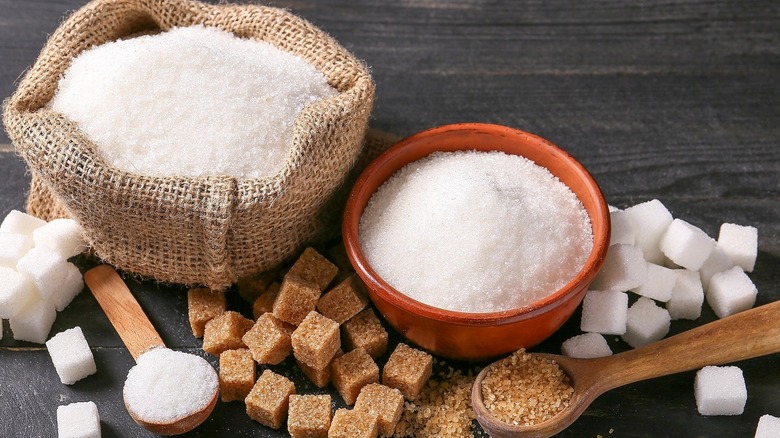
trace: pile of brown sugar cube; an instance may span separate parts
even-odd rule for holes
[[[404,409],[404,400],[416,400],[431,375],[433,360],[431,355],[402,343],[391,353],[381,372],[377,361],[388,349],[388,333],[371,307],[361,282],[343,261],[337,266],[312,248],[307,248],[278,283],[271,274],[256,277],[239,283],[239,294],[252,304],[254,321],[227,309],[225,293],[202,289],[191,289],[188,293],[189,318],[194,336],[203,338],[203,350],[219,358],[221,401],[245,401],[247,415],[262,425],[279,430],[286,423],[291,437],[363,437],[392,436]],[[291,354],[304,375],[319,389],[333,385],[349,409],[337,409],[333,414],[330,394],[296,394],[296,386],[290,379],[263,366],[279,364]],[[257,364],[266,369],[256,379]]]

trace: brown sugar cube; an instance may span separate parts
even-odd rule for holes
[[[224,351],[219,358],[219,376],[221,399],[225,402],[240,400],[244,400],[251,390],[255,382],[255,364],[248,349],[237,349]]]
[[[353,349],[362,348],[374,358],[378,358],[386,351],[388,342],[388,334],[371,308],[367,308],[342,324],[343,330],[343,337],[345,345],[348,349]]]
[[[368,305],[368,299],[363,289],[363,286],[360,281],[355,275],[351,275],[319,299],[317,308],[321,314],[335,321],[339,324],[342,324],[363,310]]]
[[[331,363],[322,368],[314,368],[297,359],[296,358],[296,363],[301,370],[309,379],[313,384],[319,388],[324,388],[331,382]],[[340,349],[335,353],[334,359],[343,355],[343,351]]]
[[[330,395],[291,395],[289,399],[289,411],[288,415],[287,428],[291,438],[326,438],[331,422],[331,399]]]
[[[336,275],[338,271],[338,267],[332,263],[312,248],[306,248],[302,254],[285,275],[285,279],[291,277],[297,277],[315,283],[320,291],[324,290],[330,283]]]
[[[400,342],[396,348],[390,356],[383,370],[382,383],[390,387],[399,389],[407,400],[412,401],[418,397],[420,392],[430,377],[432,372],[432,356],[429,354],[411,347]]]
[[[388,387],[380,384],[375,383],[367,385],[361,389],[356,401],[354,410],[366,412],[377,416],[379,434],[386,437],[392,436],[395,428],[403,413],[404,401],[404,397],[398,389]]]
[[[188,291],[188,313],[190,325],[194,336],[197,338],[203,337],[205,326],[207,322],[225,312],[226,308],[225,294],[221,291],[215,291],[205,288],[193,288]]]
[[[372,358],[362,349],[356,349],[334,360],[331,366],[332,380],[334,385],[348,406],[354,404],[361,389],[365,386],[372,383],[377,383],[379,379],[379,371],[378,367]]]
[[[378,430],[377,416],[360,411],[344,409],[337,409],[333,417],[330,428],[328,432],[328,438],[377,438]]]
[[[300,361],[314,368],[320,369],[326,367],[333,358],[340,345],[339,324],[312,310],[305,318],[292,334],[292,346],[295,357]]]
[[[252,276],[242,278],[238,280],[238,293],[243,299],[249,303],[253,303],[260,295],[266,291],[269,286],[276,278],[276,272],[268,271]]]
[[[275,373],[269,370],[265,370],[259,378],[245,400],[247,415],[254,420],[268,427],[275,429],[280,429],[287,414],[289,396],[295,393],[295,387],[294,383],[285,377]]]
[[[265,313],[269,313],[273,311],[273,306],[280,289],[280,285],[278,282],[274,282],[261,294],[256,299],[253,304],[253,314],[256,319]]]
[[[203,350],[215,356],[219,356],[223,352],[227,350],[246,348],[242,340],[243,335],[254,325],[253,321],[245,318],[237,312],[231,311],[227,311],[206,323],[203,339]]]
[[[273,305],[273,314],[276,318],[294,325],[300,324],[309,312],[315,310],[316,304],[320,296],[321,292],[316,284],[300,278],[287,276],[282,283],[277,297]]]
[[[265,313],[259,317],[251,329],[244,334],[242,340],[250,350],[252,358],[259,364],[280,364],[292,351],[291,335],[293,327],[277,319],[271,313]]]

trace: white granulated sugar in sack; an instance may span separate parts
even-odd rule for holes
[[[240,38],[219,29],[194,26],[172,29],[163,33],[107,43],[82,52],[65,72],[50,106],[75,121],[98,146],[98,152],[114,167],[136,174],[163,176],[192,176],[229,175],[237,177],[256,178],[273,175],[283,167],[291,147],[295,119],[305,107],[338,94],[315,67],[298,57],[264,42]]]
[[[634,348],[638,348],[659,340],[666,336],[670,330],[671,319],[668,311],[664,308],[657,306],[653,300],[645,297],[642,297],[628,309],[627,315],[626,332],[622,337],[624,341]]]
[[[71,263],[67,263],[67,274],[60,285],[53,293],[50,298],[55,305],[57,311],[61,311],[65,309],[79,293],[83,290],[84,286],[83,276],[78,268]]]
[[[732,260],[720,246],[717,243],[711,254],[703,264],[699,270],[701,280],[704,290],[709,290],[709,283],[713,275],[731,269],[734,265]]]
[[[94,402],[79,402],[66,405],[58,406],[57,411],[57,418],[58,438],[101,438],[100,418],[97,407]]]
[[[608,247],[607,255],[600,271],[595,278],[590,287],[597,290],[627,291],[641,286],[645,281],[647,273],[647,263],[644,258],[642,250],[638,246],[630,245],[619,244]]]
[[[698,411],[702,415],[712,416],[717,415],[739,415],[743,413],[747,398],[747,390],[742,370],[735,366],[708,366],[699,370],[696,374],[694,386],[694,393]]]
[[[736,265],[740,266],[745,272],[752,272],[756,262],[758,247],[758,233],[756,228],[751,226],[744,226],[728,223],[721,224],[718,240],[718,244]]]
[[[59,333],[55,335],[46,342],[46,346],[60,380],[64,384],[70,385],[84,378],[97,372],[96,366],[93,355],[80,327],[75,327]]]
[[[46,341],[52,326],[56,318],[56,310],[54,305],[48,300],[35,296],[27,302],[27,303],[14,317],[10,318],[9,323],[15,340],[19,340],[42,344]]]
[[[660,247],[664,255],[675,263],[684,268],[696,271],[700,269],[716,246],[716,242],[703,231],[699,228],[687,222],[680,219],[674,219],[667,229],[661,240]]]
[[[586,333],[568,339],[562,343],[561,350],[563,355],[576,358],[595,358],[608,356],[613,354],[604,336],[598,333]]]
[[[611,219],[611,230],[610,245],[619,244],[623,244],[634,245],[636,241],[636,234],[629,216],[626,212],[618,210],[610,213]]]
[[[721,318],[752,308],[755,303],[757,295],[757,288],[747,275],[739,266],[734,266],[733,268],[716,274],[711,278],[706,297],[708,303],[718,317]]]
[[[137,417],[147,422],[156,423],[167,423],[202,410],[210,403],[219,386],[217,373],[205,359],[188,353],[178,352],[165,348],[156,348],[146,352],[139,357],[135,366],[130,369],[122,391],[126,406]]]
[[[653,200],[638,204],[625,209],[624,211],[633,225],[636,240],[635,244],[641,248],[647,261],[659,265],[663,263],[663,255],[659,247],[660,240],[673,218],[668,209],[657,198]]]
[[[641,285],[631,290],[639,295],[663,302],[667,302],[671,298],[673,289],[677,280],[677,275],[674,270],[651,263],[647,263],[646,281]]]
[[[466,312],[496,312],[528,305],[556,291],[570,281],[583,267],[592,249],[593,241],[590,220],[578,198],[547,170],[522,157],[498,152],[461,151],[434,154],[403,167],[378,189],[366,206],[359,225],[360,244],[372,268],[394,288],[421,302],[443,309]]]
[[[693,320],[698,319],[701,315],[702,307],[704,299],[704,292],[699,274],[695,271],[682,269],[674,271],[677,273],[677,279],[673,288],[670,300],[666,302],[666,307],[670,315],[672,320],[684,319]]]
[[[31,299],[36,299],[38,294],[32,282],[24,275],[11,268],[0,267],[0,318],[5,319],[14,318],[27,304]]]
[[[34,247],[18,261],[16,268],[19,272],[28,276],[35,285],[39,293],[43,298],[48,299],[59,289],[63,282],[67,277],[69,269],[67,260],[59,253],[48,247]]]
[[[603,334],[623,335],[626,330],[628,303],[628,296],[625,292],[611,291],[601,291],[591,290],[586,293],[583,301],[582,308],[581,330],[585,332],[593,332]]]
[[[40,219],[17,210],[12,210],[4,219],[0,226],[0,232],[16,233],[25,235],[31,238],[34,230],[46,224],[46,222]]]
[[[780,418],[772,416],[767,414],[760,417],[754,437],[755,438],[776,438],[780,437]]]
[[[83,236],[83,229],[75,220],[71,219],[60,218],[56,219],[37,229],[33,233],[33,239],[36,246],[48,247],[60,254],[65,258],[69,258],[79,254],[86,249],[86,243]]]
[[[15,233],[0,232],[0,267],[4,267],[15,268],[18,261],[22,257],[33,247],[33,241],[27,235]]]

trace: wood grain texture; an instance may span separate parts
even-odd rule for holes
[[[440,124],[472,121],[504,124],[543,136],[572,153],[592,172],[611,204],[623,207],[657,197],[678,216],[716,236],[722,221],[754,225],[759,229],[759,258],[751,278],[759,289],[757,305],[780,299],[780,61],[780,2],[769,0],[742,2],[723,0],[599,0],[587,2],[524,0],[354,0],[274,1],[323,28],[370,65],[378,86],[371,126],[402,136]],[[133,361],[90,293],[82,293],[56,320],[52,333],[81,325],[98,361],[98,374],[68,387],[60,384],[45,350],[32,344],[12,341],[7,322],[0,349],[0,436],[54,436],[56,405],[94,399],[101,413],[104,437],[148,437],[130,420],[121,402],[121,385]],[[735,417],[700,417],[695,408],[692,371],[638,383],[604,393],[561,437],[752,436],[761,414],[780,416],[780,379],[776,355],[738,363],[745,373],[749,393],[745,414]],[[10,95],[20,74],[34,61],[46,38],[68,12],[83,5],[83,0],[0,0],[0,99]],[[168,346],[197,353],[201,341],[193,338],[187,322],[185,290],[128,276],[126,282]],[[283,436],[247,419],[242,403],[219,403],[207,424],[186,436]],[[4,149],[0,153],[0,215],[22,207],[29,182],[22,160]],[[536,351],[558,353],[561,341],[580,332],[578,313]],[[272,369],[291,375],[300,391],[315,391],[289,360]],[[707,305],[699,322],[673,321],[672,335],[716,319]],[[616,336],[607,339],[615,352],[628,349]],[[230,291],[229,306],[250,312]],[[87,270],[94,262],[78,258],[79,266]],[[0,145],[10,142],[0,133]]]

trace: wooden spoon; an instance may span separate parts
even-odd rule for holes
[[[482,382],[490,365],[479,372],[472,389],[471,399],[478,421],[486,432],[496,438],[525,437],[549,437],[560,432],[573,423],[598,396],[614,388],[639,381],[700,368],[710,365],[718,365],[780,352],[780,301],[733,315],[634,350],[606,357],[594,359],[577,359],[551,354],[537,354],[542,357],[555,360],[570,377],[574,390],[569,406],[547,421],[531,426],[514,426],[496,419],[485,407],[482,397]]]
[[[114,269],[105,265],[101,265],[86,272],[84,276],[85,281],[132,356],[136,360],[145,352],[153,348],[165,346],[161,338],[124,282]],[[210,401],[203,409],[186,416],[178,418],[166,423],[156,423],[146,421],[130,409],[125,402],[125,406],[130,415],[139,425],[152,432],[161,435],[178,435],[189,431],[200,425],[212,412],[217,402],[218,392],[218,387]]]

